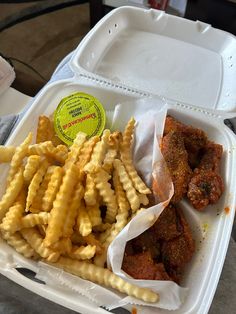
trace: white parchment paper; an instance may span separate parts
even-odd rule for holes
[[[38,277],[51,285],[55,278],[56,283],[79,293],[83,295],[100,306],[104,306],[108,309],[113,309],[122,306],[128,308],[131,304],[140,305],[142,308],[142,313],[155,313],[157,307],[170,310],[174,310],[180,307],[185,297],[187,289],[182,288],[175,283],[170,281],[144,280],[137,280],[132,278],[121,270],[122,263],[126,242],[136,237],[147,229],[156,221],[173,194],[173,185],[165,165],[162,155],[161,155],[158,142],[162,136],[167,109],[165,102],[158,98],[151,99],[149,98],[120,104],[115,107],[114,113],[109,112],[109,127],[113,130],[118,130],[123,131],[130,118],[134,117],[136,121],[135,133],[133,147],[133,158],[136,168],[150,188],[152,185],[152,181],[158,182],[159,186],[156,192],[161,191],[161,195],[157,195],[156,200],[156,205],[146,209],[132,219],[109,246],[107,260],[108,265],[114,273],[131,283],[141,287],[147,287],[160,294],[160,301],[154,304],[148,304],[133,297],[125,297],[121,294],[110,289],[105,288],[86,280],[81,279],[41,263],[40,271]]]

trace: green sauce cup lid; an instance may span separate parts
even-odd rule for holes
[[[76,92],[62,99],[56,109],[54,113],[54,125],[55,131],[60,139],[67,144],[70,145],[72,144],[78,132],[81,131],[87,134],[88,138],[97,135],[101,135],[104,129],[106,120],[105,110],[99,100],[91,95],[84,93],[80,92]]]

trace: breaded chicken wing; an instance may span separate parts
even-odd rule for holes
[[[165,160],[171,176],[173,182],[174,188],[174,194],[170,202],[176,203],[180,201],[187,192],[187,187],[191,177],[192,172],[189,166],[188,161],[188,155],[185,147],[183,138],[180,132],[172,131],[167,134],[167,135],[163,137],[162,141],[161,148],[162,153]]]
[[[193,176],[189,183],[187,195],[190,201],[194,208],[201,211],[210,204],[214,204],[218,201],[222,194],[224,190],[224,184],[222,179],[219,173],[220,167],[220,163],[223,151],[223,149],[221,145],[212,142],[208,142],[204,149],[204,153],[200,163],[198,167],[194,171]]]
[[[177,212],[178,218],[183,229],[181,235],[175,238],[168,241],[163,242],[162,249],[161,248],[162,259],[167,270],[171,268],[178,268],[182,267],[191,260],[195,250],[195,246],[191,231],[187,222],[181,210],[177,208]]]
[[[207,141],[207,137],[204,131],[200,129],[192,127],[192,126],[184,124],[175,119],[171,116],[167,116],[166,118],[164,131],[164,135],[165,135],[173,131],[176,131],[181,133],[184,140],[185,147],[187,151],[189,164],[193,170],[198,164],[199,160],[200,150],[206,145]]]

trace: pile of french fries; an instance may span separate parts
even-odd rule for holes
[[[40,116],[37,131],[36,144],[32,144],[32,133],[17,147],[0,146],[0,162],[10,162],[10,167],[6,181],[6,189],[0,202],[0,230],[2,238],[18,252],[28,258],[39,259],[44,261],[80,277],[108,287],[114,288],[129,295],[148,302],[154,302],[158,301],[159,296],[151,290],[134,286],[115,275],[106,266],[107,250],[109,245],[118,234],[133,217],[147,206],[149,202],[147,195],[152,193],[139,176],[133,164],[131,151],[135,122],[133,118],[129,121],[123,134],[117,131],[112,133],[109,129],[105,129],[101,137],[97,136],[88,139],[85,133],[79,131],[72,145],[68,147],[61,142],[54,132],[51,121],[47,116]]]

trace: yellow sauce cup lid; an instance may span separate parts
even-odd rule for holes
[[[80,92],[76,92],[62,99],[56,109],[54,113],[54,125],[55,131],[60,139],[67,144],[70,145],[72,144],[78,132],[81,131],[87,134],[88,138],[97,135],[101,135],[104,129],[106,120],[105,110],[99,100],[91,95],[84,93]]]

